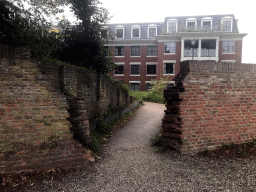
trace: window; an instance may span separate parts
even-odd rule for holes
[[[202,21],[201,28],[202,26],[202,30],[207,31],[212,29],[212,21]]]
[[[222,28],[223,31],[226,31],[231,32],[232,30],[233,18],[229,16],[225,17],[224,16],[221,20]]]
[[[108,29],[102,29],[101,32],[101,38],[105,38],[105,40],[108,36]]]
[[[231,31],[231,21],[223,21],[222,23],[222,27],[223,31]]]
[[[116,46],[115,49],[115,56],[124,56],[124,46]]]
[[[216,40],[214,39],[202,39],[201,42],[201,57],[216,57]]]
[[[169,43],[165,43],[165,53],[170,53],[175,54],[176,48],[176,43],[174,42],[167,42]]]
[[[116,70],[115,69],[115,74],[118,74],[116,75],[120,74],[124,74],[124,64],[118,64],[118,66]]]
[[[151,38],[157,35],[157,28],[155,27],[149,27],[148,30],[148,37]]]
[[[156,65],[147,65],[147,74],[150,75],[155,75],[156,73]]]
[[[169,19],[167,23],[167,33],[172,34],[173,34],[177,32],[178,23],[177,19]]]
[[[168,32],[169,34],[173,34],[177,32],[177,26],[176,28],[177,24],[176,22],[169,22],[168,25]]]
[[[116,27],[116,32],[115,30],[116,34],[116,38],[124,38],[124,26],[120,26],[122,25]]]
[[[223,53],[235,53],[235,42],[233,41],[223,41],[222,50]]]
[[[195,22],[187,22],[187,29],[190,30],[195,30]]]
[[[157,56],[157,46],[148,46],[147,49],[147,56]]]
[[[190,40],[184,40],[184,57],[198,57],[199,39],[198,41],[196,38],[195,42],[195,45],[192,44],[192,39],[188,39]]]
[[[175,63],[171,63],[167,62],[165,63],[164,64],[164,74],[174,74],[174,67]]]
[[[130,89],[133,91],[140,91],[140,83],[130,83]]]
[[[140,38],[140,26],[138,25],[134,25],[133,27],[132,25],[131,32],[131,37],[134,38]]]
[[[131,46],[131,56],[140,56],[140,46]]]
[[[140,73],[140,65],[138,64],[132,64],[131,67],[131,75],[139,75]]]

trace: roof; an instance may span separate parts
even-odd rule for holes
[[[234,14],[222,14],[220,15],[209,15],[187,16],[174,16],[166,17],[164,18],[164,22],[155,22],[133,23],[118,23],[106,24],[103,26],[108,26],[109,31],[109,35],[113,38],[115,38],[116,27],[117,28],[124,28],[124,38],[120,39],[114,39],[117,40],[134,40],[138,39],[142,40],[149,39],[148,36],[148,27],[152,26],[150,27],[156,26],[157,28],[157,35],[166,34],[167,32],[167,26],[168,21],[177,21],[178,23],[178,33],[183,32],[189,32],[186,28],[186,23],[189,21],[196,21],[196,23],[197,27],[196,32],[202,32],[201,27],[201,22],[206,20],[211,21],[211,32],[219,32],[226,33],[223,31],[221,31],[221,26],[223,18],[224,19],[229,19],[233,20],[232,28],[232,32],[227,32],[230,33],[239,33],[237,25],[237,21],[235,18]],[[131,38],[132,27],[136,27],[135,26],[140,28],[140,38]],[[210,31],[205,31],[208,32]]]

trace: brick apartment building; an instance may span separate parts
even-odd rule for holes
[[[209,60],[213,60],[217,62],[230,62],[241,63],[242,55],[242,40],[247,34],[239,33],[236,19],[232,13],[227,15],[213,15],[191,16],[165,17],[164,22],[140,23],[132,23],[108,24],[102,27],[101,38],[108,38],[109,42],[105,46],[114,53],[114,60],[118,65],[118,70],[109,72],[109,75],[114,79],[122,80],[125,84],[129,85],[132,90],[139,90],[144,91],[148,90],[152,79],[160,79],[162,76],[169,75],[169,83],[174,85],[173,78],[179,73],[180,67],[180,63],[186,60],[196,60],[200,61]]]

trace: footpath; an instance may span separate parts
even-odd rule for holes
[[[104,192],[123,191],[233,191],[256,191],[256,162],[251,160],[243,159],[217,159],[195,155],[181,155],[174,151],[170,151],[162,153],[158,153],[155,148],[150,145],[150,140],[155,134],[161,130],[162,123],[162,119],[164,115],[165,105],[145,102],[145,104],[136,112],[134,117],[121,128],[114,133],[110,140],[103,149],[102,154],[102,158],[94,163],[90,169],[64,176],[61,181],[46,181],[42,184],[25,191],[43,191],[54,192],[59,191],[63,192],[78,191],[100,191]]]

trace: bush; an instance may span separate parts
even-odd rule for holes
[[[114,84],[116,85],[116,86],[120,88],[126,93],[128,93],[130,91],[130,87],[127,85],[123,83],[119,82],[118,82]]]
[[[165,99],[162,94],[156,91],[144,92],[146,91],[129,91],[129,95],[133,97],[141,103],[139,104],[143,104],[143,101],[147,101],[152,102],[164,104],[166,103]]]
[[[160,93],[156,92],[150,91],[152,92],[148,92],[147,97],[147,101],[149,101],[159,103],[165,104],[166,102],[164,96],[163,98],[163,94],[158,94]]]

